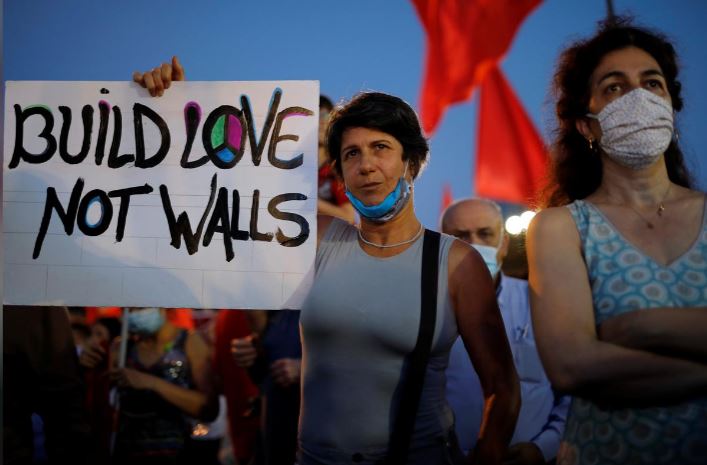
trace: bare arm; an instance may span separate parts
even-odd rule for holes
[[[610,319],[601,324],[598,331],[600,339],[609,342],[630,348],[639,349],[676,357],[689,359],[703,364],[707,363],[707,306],[697,308],[661,308],[647,309],[625,313]]]
[[[520,388],[505,330],[498,307],[492,281],[483,261],[476,251],[460,241],[455,241],[450,251],[449,266],[449,287],[460,334],[479,377],[484,394],[484,411],[480,433],[471,457],[474,463],[501,463],[514,429],[520,405]]]
[[[531,306],[537,346],[548,376],[557,389],[599,401],[641,405],[663,405],[690,398],[707,389],[707,366],[691,362],[624,347],[597,339],[591,290],[585,264],[581,254],[579,234],[567,208],[555,208],[540,212],[531,224],[527,239]]]
[[[355,219],[355,214],[353,206],[349,203],[345,203],[341,205],[337,205],[331,202],[322,199],[318,199],[317,208],[318,213],[322,215],[326,215],[340,218],[348,222],[353,224]]]
[[[182,387],[150,374],[130,368],[119,368],[111,371],[111,378],[121,387],[152,390],[185,413],[193,417],[211,420],[218,414],[218,401],[216,393],[210,386],[210,363],[208,347],[201,337],[197,333],[193,333],[188,336],[186,347],[187,356],[190,362],[196,388],[190,389]]]

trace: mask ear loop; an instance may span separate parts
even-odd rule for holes
[[[406,160],[405,165],[404,173],[403,173],[402,177],[408,185],[410,190],[412,190],[414,186],[413,180],[407,181],[406,176],[409,165],[409,160]]]

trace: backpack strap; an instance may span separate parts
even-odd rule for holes
[[[421,279],[421,314],[420,325],[416,345],[407,358],[400,395],[400,399],[390,439],[386,463],[388,465],[404,465],[407,461],[408,453],[423,387],[435,329],[437,296],[440,240],[440,233],[426,229],[424,234],[423,245]]]

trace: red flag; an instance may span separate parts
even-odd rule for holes
[[[434,131],[447,106],[470,98],[475,86],[481,83],[487,71],[499,61],[508,49],[517,30],[524,19],[542,0],[412,0],[427,35],[426,67],[421,96],[420,110],[423,127],[429,136]]]
[[[525,204],[530,204],[544,175],[548,156],[542,139],[507,81],[498,67],[494,67],[487,75],[481,86],[478,128],[475,181],[477,195],[503,201]]]
[[[440,216],[444,212],[447,207],[453,203],[453,197],[451,187],[448,183],[445,183],[443,187],[442,198],[440,209]]]

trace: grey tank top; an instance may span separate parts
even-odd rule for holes
[[[300,464],[352,463],[352,455],[361,463],[374,462],[385,455],[398,400],[404,359],[413,349],[417,339],[420,320],[420,287],[423,235],[404,252],[389,258],[372,257],[363,251],[357,241],[357,228],[339,220],[333,220],[318,248],[314,283],[302,307],[301,320],[303,347],[303,387],[300,426]],[[447,287],[448,253],[454,238],[443,234],[440,245],[438,294],[435,333],[410,451],[440,443],[453,425],[453,414],[445,399],[446,369],[450,350],[458,334],[456,322]]]

